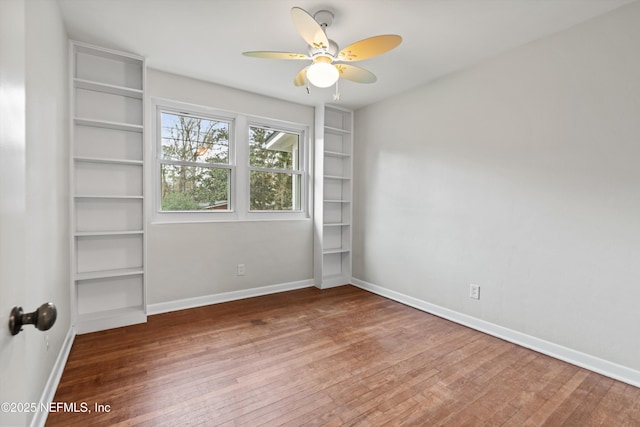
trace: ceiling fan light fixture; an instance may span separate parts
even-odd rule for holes
[[[335,84],[336,88],[335,100],[339,99],[337,84],[340,78],[358,83],[370,84],[376,82],[376,76],[368,70],[351,64],[353,62],[364,60],[380,55],[397,47],[402,41],[402,36],[389,34],[370,37],[351,44],[341,50],[336,42],[327,37],[326,30],[333,22],[333,12],[322,10],[313,15],[298,7],[292,7],[291,12],[291,18],[295,27],[308,46],[308,54],[273,51],[256,51],[242,52],[246,56],[260,58],[268,58],[286,60],[312,60],[313,63],[302,68],[292,81],[295,87],[305,86],[308,94],[310,85],[321,88],[327,88]]]
[[[310,83],[319,88],[326,88],[331,86],[336,83],[340,76],[340,74],[336,67],[329,62],[320,61],[314,63],[307,69],[306,76]]]

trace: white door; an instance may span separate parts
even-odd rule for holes
[[[27,345],[24,333],[13,336],[9,333],[8,322],[10,311],[15,306],[23,306],[26,300],[25,290],[26,264],[26,174],[25,153],[26,147],[25,120],[25,11],[23,2],[0,0],[0,406],[0,426],[24,426],[30,417],[24,412],[6,412],[20,408],[8,406],[2,402],[20,402],[26,395],[26,383],[27,367],[25,362]]]

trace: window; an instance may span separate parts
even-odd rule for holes
[[[301,194],[302,172],[300,168],[300,135],[286,131],[269,129],[257,126],[249,126],[249,133],[249,198],[251,211],[301,211]]]
[[[231,175],[230,154],[230,138],[231,122],[214,118],[161,111],[160,116],[160,185],[161,211],[230,210]]]
[[[296,219],[308,218],[310,182],[308,175],[308,143],[305,126],[281,121],[254,117],[164,100],[156,100],[155,152],[156,162],[156,207],[153,221],[180,222],[230,220]]]

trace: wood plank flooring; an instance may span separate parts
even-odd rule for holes
[[[56,412],[49,415],[46,426],[377,426],[381,425],[454,426],[640,426],[640,393],[639,389],[380,297],[350,285],[321,291],[311,288],[153,316],[146,324],[77,336],[56,394],[54,402],[75,402],[82,411],[82,401],[92,413]],[[95,404],[108,405],[109,411],[95,412]]]

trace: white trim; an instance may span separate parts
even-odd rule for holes
[[[234,190],[236,185],[236,131],[238,115],[227,111],[160,98],[150,97],[152,107],[151,140],[151,156],[153,163],[153,188],[151,218],[153,223],[158,222],[170,223],[191,222],[232,221],[237,219],[237,202]],[[228,164],[215,164],[209,165],[205,163],[200,165],[195,162],[191,166],[215,169],[230,169],[229,179],[228,210],[216,211],[161,211],[161,186],[159,177],[162,163],[172,163],[160,158],[159,145],[162,133],[161,128],[161,114],[164,112],[175,115],[183,115],[228,123],[228,142]],[[179,161],[175,163],[181,164],[188,163]]]
[[[244,211],[247,218],[267,219],[271,216],[277,215],[283,218],[303,218],[310,217],[311,213],[311,207],[309,203],[310,195],[305,189],[308,188],[306,180],[310,179],[309,156],[311,145],[309,135],[309,127],[301,124],[286,123],[279,121],[273,121],[260,117],[247,116],[246,128],[247,130],[246,135],[247,139],[243,145],[246,150],[244,153],[245,157],[243,160],[247,166],[247,170],[245,174],[245,200],[246,204]],[[250,185],[250,176],[252,171],[275,173],[280,173],[300,176],[299,187],[300,191],[299,210],[275,211],[271,211],[251,210],[250,205],[251,192]],[[282,169],[266,168],[251,166],[250,161],[250,139],[249,135],[252,127],[268,130],[273,130],[298,135],[298,156],[296,169]],[[295,199],[295,190],[293,196]]]
[[[147,316],[143,308],[136,305],[136,307],[117,309],[87,316],[79,315],[77,324],[75,326],[77,334],[84,334],[138,324],[147,322]]]
[[[314,285],[320,289],[326,289],[343,286],[347,284],[351,283],[350,278],[345,276],[341,275],[337,276],[326,277],[321,280],[321,283]]]
[[[40,398],[39,404],[50,404],[53,400],[62,375],[76,335],[74,328],[70,326],[46,383]],[[46,411],[36,411],[31,421],[30,426],[33,427],[40,427],[45,425],[48,414]]]
[[[510,342],[603,375],[640,388],[640,371],[569,348],[520,332],[507,328],[464,314],[379,286],[352,277],[351,283],[358,287],[412,307]]]
[[[314,285],[313,279],[266,286],[236,291],[227,292],[166,302],[147,305],[147,311],[148,315],[158,314],[192,308],[215,304],[239,300],[253,297],[266,295],[310,287]]]
[[[152,184],[154,189],[150,219],[153,224],[254,221],[273,220],[301,220],[311,218],[312,209],[310,188],[311,178],[311,152],[310,125],[225,110],[157,97],[149,97],[153,111],[152,115],[144,118],[150,120],[148,124],[152,131],[147,143],[153,160]],[[249,206],[249,174],[252,169],[249,165],[249,126],[281,130],[299,135],[299,167],[296,171],[282,170],[273,170],[279,173],[287,173],[300,176],[301,193],[300,210],[290,211],[250,211]],[[229,164],[208,166],[194,162],[170,161],[160,159],[158,146],[161,133],[161,112],[166,112],[229,122]],[[161,205],[159,173],[162,164],[171,163],[199,167],[221,168],[230,170],[229,210],[221,211],[161,211]]]
[[[207,219],[195,220],[183,220],[169,221],[159,220],[150,222],[153,225],[181,224],[212,223],[217,223],[232,222],[236,223],[247,222],[259,222],[282,221],[311,221],[312,219],[308,217],[293,218],[287,217],[274,217],[273,215],[266,218],[253,217],[242,219],[227,219],[211,220]]]

